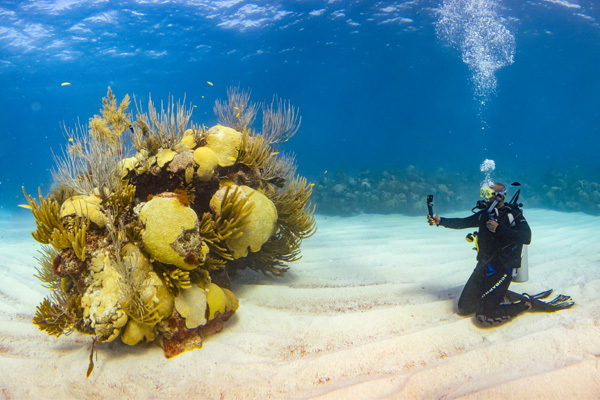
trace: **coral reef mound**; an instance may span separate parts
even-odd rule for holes
[[[227,102],[216,101],[215,111],[220,123],[209,129],[191,124],[191,108],[169,102],[166,110],[157,110],[150,98],[146,114],[138,110],[135,122],[127,112],[129,96],[119,104],[109,88],[101,115],[91,119],[88,128],[80,126],[68,133],[72,143],[56,161],[53,190],[48,196],[35,199],[25,194],[36,221],[35,239],[43,244],[37,276],[52,293],[39,305],[33,322],[43,331],[56,337],[77,331],[92,336],[93,343],[88,376],[93,367],[92,356],[97,342],[110,342],[119,338],[127,345],[155,342],[161,345],[167,358],[200,346],[206,337],[223,329],[224,323],[238,310],[238,300],[231,290],[231,278],[238,270],[249,268],[280,277],[289,268],[286,264],[299,258],[301,241],[315,233],[314,209],[308,202],[312,189],[305,179],[296,175],[293,155],[281,155],[278,147],[296,132],[299,122],[292,107],[282,100],[269,106],[251,104],[248,92],[230,88]],[[263,110],[263,132],[257,133],[250,126],[261,106]]]

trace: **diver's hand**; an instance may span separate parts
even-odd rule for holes
[[[440,226],[439,225],[441,218],[437,215],[434,214],[433,216],[429,215],[427,215],[427,220],[429,225],[432,226],[435,224],[436,226]]]
[[[498,222],[490,219],[486,222],[486,226],[490,232],[495,233],[498,226]]]

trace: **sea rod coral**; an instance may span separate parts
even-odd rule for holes
[[[170,100],[166,110],[157,111],[150,99],[147,113],[136,103],[137,114],[134,122],[128,111],[129,95],[119,104],[109,87],[100,115],[91,118],[88,126],[69,133],[74,142],[57,161],[54,190],[45,198],[40,192],[37,199],[25,194],[36,221],[34,239],[43,244],[37,276],[52,293],[38,306],[33,322],[43,331],[56,337],[74,332],[91,335],[93,343],[88,377],[93,368],[92,355],[98,343],[119,339],[127,345],[155,342],[161,345],[167,358],[200,346],[206,337],[221,330],[225,322],[238,310],[238,300],[231,290],[231,277],[240,269],[249,268],[280,277],[289,268],[286,263],[299,259],[301,241],[315,233],[314,208],[308,203],[312,188],[303,177],[295,176],[294,156],[280,155],[279,144],[289,139],[298,128],[299,121],[289,103],[278,101],[263,106],[266,132],[255,132],[250,125],[260,107],[249,102],[249,93],[233,87],[228,92],[228,101],[217,101],[215,112],[221,123],[209,129],[191,124],[191,109]]]

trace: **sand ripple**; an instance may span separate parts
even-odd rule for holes
[[[526,210],[535,238],[529,250],[530,282],[511,286],[515,290],[532,293],[548,288],[573,296],[578,304],[573,309],[554,314],[526,314],[501,327],[492,329],[478,329],[471,320],[454,314],[455,300],[474,265],[474,253],[464,238],[466,232],[427,227],[424,218],[366,215],[349,218],[318,217],[319,232],[303,245],[303,257],[284,279],[269,279],[247,271],[239,276],[233,289],[240,298],[240,309],[223,332],[209,339],[201,349],[165,361],[160,348],[131,348],[120,343],[102,344],[92,376],[86,381],[90,339],[78,334],[56,339],[39,332],[30,322],[36,306],[46,293],[33,276],[37,245],[28,234],[33,224],[30,218],[14,216],[0,223],[0,301],[0,398],[99,398],[104,397],[157,398],[173,397],[242,399],[271,398],[372,399],[387,398],[410,399],[467,398],[524,399],[600,398],[600,249],[597,243],[598,217],[534,210]]]

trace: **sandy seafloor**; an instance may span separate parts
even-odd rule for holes
[[[47,293],[33,276],[38,245],[30,236],[34,223],[25,209],[0,218],[0,398],[14,399],[43,398],[195,398],[218,399],[374,399],[387,398],[410,399],[600,399],[600,250],[598,230],[600,217],[540,210],[524,210],[533,230],[533,242],[529,249],[530,282],[510,285],[515,291],[535,293],[549,288],[573,296],[577,304],[573,309],[552,314],[528,313],[503,326],[490,329],[478,329],[471,318],[455,315],[456,299],[475,264],[473,247],[463,239],[467,232],[427,226],[425,218],[396,215],[362,215],[348,218],[317,216],[318,233],[303,243],[303,258],[294,264],[285,278],[273,279],[249,272],[237,277],[233,289],[240,299],[240,308],[222,332],[208,339],[202,348],[166,361],[159,347],[129,347],[118,341],[100,346],[93,375],[86,380],[90,338],[76,333],[59,339],[47,336],[30,323],[36,307]]]

